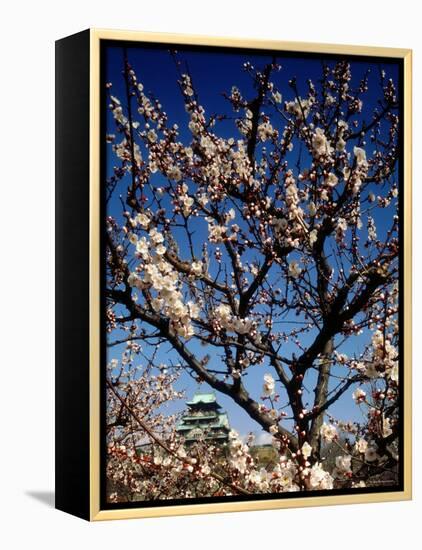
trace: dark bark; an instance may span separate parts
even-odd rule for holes
[[[322,407],[326,403],[328,394],[328,388],[332,363],[333,344],[333,340],[329,339],[325,345],[319,369],[318,379],[314,391],[315,395],[314,404],[314,411],[319,414],[313,418],[311,424],[309,442],[316,454],[319,455],[321,446],[320,431],[323,421],[324,416]]]

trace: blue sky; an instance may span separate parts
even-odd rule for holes
[[[187,50],[179,53],[179,58],[188,67],[201,104],[209,115],[213,113],[232,113],[229,103],[222,96],[223,91],[229,94],[232,86],[237,86],[245,97],[253,97],[253,88],[251,78],[242,68],[244,62],[249,61],[258,68],[272,60],[267,54],[251,55],[244,53],[220,51],[197,51]],[[188,118],[177,82],[178,77],[174,61],[166,49],[141,48],[137,46],[128,49],[128,57],[146,94],[158,98],[169,116],[169,121],[180,126],[180,140],[185,143],[191,141],[191,135],[187,127]],[[315,59],[279,56],[276,61],[282,65],[281,71],[274,74],[272,80],[283,95],[283,100],[293,100],[293,93],[286,82],[296,76],[300,95],[306,95],[308,77],[316,83],[321,76],[322,58]],[[355,86],[369,67],[371,71],[369,78],[369,90],[364,97],[364,108],[360,120],[368,120],[368,114],[376,105],[380,92],[378,81],[380,67],[397,83],[399,68],[397,64],[382,64],[354,61],[351,65],[353,78],[351,86]],[[105,81],[113,83],[112,94],[118,97],[125,107],[125,86],[122,74],[123,64],[123,49],[119,46],[108,46],[105,50]],[[232,426],[242,434],[252,431],[260,432],[260,428],[237,406],[232,404],[231,400],[223,395],[218,395],[219,402],[227,410]],[[353,401],[350,393],[345,394],[330,411],[341,419],[363,421],[362,416]],[[265,366],[252,367],[247,379],[247,385],[254,397],[259,398],[264,373],[272,371]],[[370,338],[367,332],[360,337],[351,338],[339,351],[352,355],[362,350]],[[119,192],[123,193],[128,181],[124,178],[108,206],[108,212],[121,221],[121,205],[118,198]],[[381,237],[391,223],[393,207],[380,211],[376,218],[378,233]],[[231,119],[217,124],[215,132],[223,137],[241,138]],[[177,387],[185,389],[188,399],[199,387],[189,375],[183,374]],[[202,242],[207,239],[206,224],[197,224],[195,238],[199,253]],[[172,356],[176,362],[178,358],[168,345],[162,345],[158,357],[164,362]],[[117,162],[112,151],[108,146],[106,162],[108,176]],[[109,358],[119,358],[122,348],[118,346],[108,349]],[[115,129],[112,115],[107,113],[107,132],[114,133]],[[189,347],[196,353],[202,355],[208,350],[196,344],[189,343]],[[283,355],[289,355],[297,349],[291,342],[283,347]],[[169,412],[183,409],[184,404],[181,402],[169,408]],[[290,159],[293,165],[297,158],[299,149],[295,147]],[[312,374],[307,382],[312,397],[312,383],[314,379]],[[211,364],[218,365],[218,357],[213,357]],[[205,384],[201,384],[201,392],[209,389]],[[339,375],[344,371],[338,366],[335,373]],[[312,341],[312,336],[306,336],[303,341]],[[157,185],[160,177],[157,173]]]

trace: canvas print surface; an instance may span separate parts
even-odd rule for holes
[[[148,505],[399,490],[402,486],[402,426],[400,334],[402,167],[402,61],[389,59],[111,42],[102,45],[101,99],[103,268],[102,309],[103,365],[102,496],[105,506]]]

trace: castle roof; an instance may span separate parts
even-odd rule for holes
[[[218,405],[215,394],[213,393],[202,393],[196,392],[198,393],[195,393],[191,401],[187,401],[186,404],[189,406],[197,405],[202,404],[214,404],[217,406],[216,407],[220,408],[220,405]]]

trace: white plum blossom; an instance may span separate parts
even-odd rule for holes
[[[149,244],[146,238],[142,237],[137,241],[136,246],[136,250],[145,260],[148,256],[149,252]]]
[[[364,454],[364,458],[366,462],[372,462],[377,461],[379,457],[377,451],[377,447],[375,444],[371,444],[367,446],[367,447]]]
[[[316,463],[312,466],[309,481],[311,490],[328,490],[333,488],[333,479],[329,472],[325,471],[322,467],[321,463]]]
[[[216,308],[215,313],[216,315],[219,320],[225,328],[229,328],[231,326],[232,316],[231,307],[226,304],[221,304]]]
[[[186,304],[189,311],[190,316],[192,319],[196,319],[199,317],[200,313],[200,309],[199,305],[191,301],[188,301],[187,304]]]
[[[203,270],[203,266],[202,262],[198,261],[194,261],[191,265],[191,271],[192,271],[194,275],[198,276],[202,275]]]
[[[188,216],[194,203],[194,199],[186,194],[183,194],[179,196],[179,200],[182,206],[182,209],[184,216]]]
[[[353,458],[349,455],[343,455],[341,456],[337,456],[335,462],[336,465],[336,469],[341,473],[346,473],[351,472],[351,458]]]
[[[263,394],[265,396],[270,396],[274,394],[275,388],[275,383],[274,378],[268,373],[264,375]]]
[[[336,240],[338,243],[342,243],[345,237],[348,226],[347,221],[345,218],[340,217],[337,221],[336,226]]]
[[[327,177],[325,179],[325,183],[330,187],[335,187],[338,183],[338,177],[333,173],[329,173]]]
[[[353,150],[356,160],[357,165],[360,166],[367,166],[366,151],[362,148],[355,146]]]
[[[197,200],[200,205],[200,206],[204,207],[208,204],[209,200],[206,194],[200,194],[197,198]]]
[[[290,276],[294,278],[298,278],[300,275],[302,271],[297,261],[293,261],[289,263],[288,271]]]
[[[370,216],[368,216],[367,220],[368,240],[371,241],[376,241],[377,237],[376,227],[374,219]]]
[[[154,129],[152,129],[147,132],[147,137],[150,142],[155,143],[157,140],[157,134]]]
[[[167,171],[167,176],[171,179],[176,181],[176,182],[181,180],[182,176],[182,173],[179,167],[175,165],[173,166],[171,166]]]
[[[137,215],[135,219],[136,221],[142,228],[147,229],[150,223],[150,220],[148,216],[144,213],[141,213]]]
[[[364,480],[361,480],[357,482],[353,481],[351,485],[352,488],[365,488],[367,486]]]
[[[322,439],[327,442],[330,442],[338,438],[338,435],[336,427],[331,424],[328,424],[324,422],[321,427],[320,432]]]
[[[155,253],[161,256],[165,254],[166,252],[166,247],[163,245],[161,244],[157,246],[155,251],[157,252]]]
[[[317,211],[317,209],[315,203],[312,201],[310,201],[308,207],[309,213],[311,217],[314,217],[316,215]]]
[[[397,383],[398,383],[399,379],[399,373],[398,362],[395,362],[395,363],[391,368],[389,372],[389,376],[391,380]]]
[[[272,96],[275,103],[281,103],[282,101],[282,96],[280,92],[276,91],[277,92],[273,92]]]
[[[128,279],[128,284],[132,287],[136,287],[137,285],[140,280],[138,276],[134,273],[133,272],[129,274]]]
[[[246,472],[248,460],[248,449],[246,445],[244,445],[239,437],[239,434],[235,430],[231,430],[229,434],[230,456],[230,460],[232,467],[239,471],[239,472],[243,474]]]
[[[393,374],[393,377],[398,379],[398,352],[394,345],[392,345],[390,338],[385,338],[383,332],[377,329],[372,336],[372,349],[373,351],[372,366],[375,371],[379,373],[386,373],[390,378]]]
[[[393,432],[392,428],[391,427],[391,422],[390,418],[386,417],[384,413],[382,416],[382,436],[385,438],[390,436]]]
[[[156,246],[163,243],[164,241],[164,236],[155,228],[154,228],[150,230],[149,235],[152,243]]]
[[[132,233],[130,233],[128,237],[131,244],[136,245],[138,240],[138,238],[136,234]]]
[[[366,392],[364,391],[360,388],[359,388],[355,390],[352,395],[353,398],[356,403],[360,403],[366,399]]]
[[[130,161],[132,157],[132,151],[130,147],[128,147],[128,143],[125,137],[119,144],[112,145],[117,156],[122,160]],[[142,161],[142,157],[139,145],[135,143],[133,149],[133,154],[136,164],[140,165]]]
[[[285,108],[288,113],[292,114],[299,119],[307,118],[309,114],[312,103],[311,99],[302,99],[300,96],[299,99],[295,99],[294,101],[286,102]]]
[[[227,227],[220,225],[215,225],[211,222],[208,226],[209,234],[209,238],[210,242],[215,243],[223,242],[225,235],[226,237]]]
[[[270,123],[268,122],[264,122],[259,125],[258,126],[258,134],[261,141],[265,141],[273,136],[274,130]]]
[[[306,461],[311,455],[312,453],[312,446],[307,442],[305,442],[302,446],[301,450],[302,454]]]
[[[226,304],[220,304],[215,310],[215,316],[220,326],[228,331],[236,332],[240,334],[247,334],[251,329],[252,325],[252,321],[247,318],[240,318],[232,314],[231,308]]]
[[[365,439],[361,438],[356,441],[355,446],[356,451],[362,454],[364,454],[365,453],[368,446],[368,442]]]
[[[312,144],[313,150],[317,157],[320,157],[325,155],[328,156],[332,154],[332,148],[324,132],[321,128],[316,128],[315,132],[312,138]]]
[[[315,242],[317,241],[318,237],[318,233],[317,229],[313,229],[309,234],[309,243],[311,247],[312,247]]]

